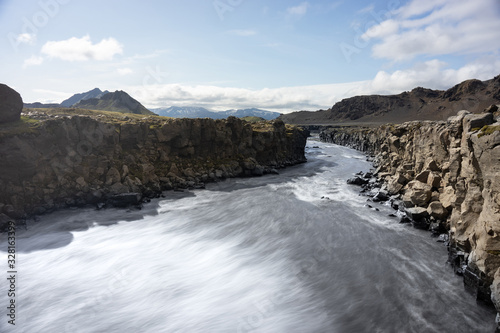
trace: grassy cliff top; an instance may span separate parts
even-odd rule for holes
[[[155,115],[150,115],[127,113],[117,112],[111,111],[95,110],[75,108],[25,108],[22,112],[31,116],[40,117],[46,116],[46,118],[52,118],[56,116],[89,116],[93,118],[107,120],[111,121],[114,120],[121,121],[130,119],[140,121],[148,119],[153,119],[157,120],[166,119],[172,119],[168,117],[163,117]]]
[[[180,121],[186,121],[182,119],[152,115],[135,114],[106,111],[75,108],[24,108],[20,121],[4,124],[0,124],[0,138],[22,134],[36,133],[39,129],[41,123],[46,120],[67,117],[80,116],[89,117],[102,122],[117,124],[130,124],[149,123],[153,127],[160,126],[164,123]],[[255,121],[257,119],[252,119],[256,122],[249,122],[255,132],[263,132],[272,131],[274,126],[285,126],[282,122],[276,123],[276,121]],[[286,130],[289,131],[294,126],[286,125]],[[194,121],[196,119],[189,119]]]

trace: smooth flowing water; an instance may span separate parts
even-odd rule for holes
[[[166,198],[147,203],[142,210],[97,210],[87,209],[59,211],[28,224],[28,230],[17,231],[17,315],[15,328],[7,323],[8,299],[5,286],[0,296],[3,311],[0,332],[72,332],[342,332],[493,332],[495,312],[477,305],[473,297],[465,292],[461,281],[446,264],[446,248],[426,232],[413,229],[388,216],[393,211],[388,207],[373,203],[380,211],[366,207],[366,197],[359,196],[356,188],[345,184],[354,172],[371,168],[363,155],[347,148],[311,141],[308,151],[308,163],[283,170],[280,175],[269,175],[258,178],[234,179],[208,185],[206,190],[166,193]],[[6,273],[6,237],[2,236],[0,248]]]

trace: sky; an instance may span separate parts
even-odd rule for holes
[[[375,0],[371,1],[281,0],[163,0],[121,1],[113,0],[0,0],[0,81],[17,90],[26,102],[60,102],[74,94],[97,88],[110,91],[123,90],[149,108],[177,106],[200,106],[215,110],[222,110],[254,107],[286,113],[293,111],[326,109],[343,98],[367,94],[392,94],[408,91],[418,86],[435,89],[447,89],[467,79],[491,79],[500,73],[500,0]]]

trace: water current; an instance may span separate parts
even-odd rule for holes
[[[143,209],[90,209],[64,210],[43,216],[39,222],[29,221],[27,227],[17,230],[16,326],[8,324],[7,308],[9,300],[6,283],[1,284],[0,302],[2,310],[0,332],[58,333],[99,332],[186,332],[341,332],[493,332],[495,312],[477,304],[472,296],[465,292],[462,282],[447,265],[446,247],[426,232],[398,223],[390,207],[377,204],[367,207],[366,197],[358,196],[358,188],[345,184],[354,172],[370,170],[364,155],[344,147],[311,141],[307,150],[308,163],[281,170],[279,175],[233,179],[207,185],[207,189],[181,192],[166,192],[164,197],[145,204]],[[3,273],[7,275],[7,238],[2,234],[0,245]]]

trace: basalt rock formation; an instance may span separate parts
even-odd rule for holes
[[[446,121],[416,121],[404,123],[400,125],[386,125],[376,128],[331,128],[323,131],[320,135],[322,140],[352,147],[375,155],[377,169],[376,174],[385,182],[385,189],[389,194],[402,196],[406,212],[411,217],[413,213],[420,214],[434,224],[439,223],[449,234],[449,252],[450,262],[457,273],[463,275],[465,285],[479,300],[492,301],[500,313],[500,123],[498,115],[490,112],[479,114],[472,114],[467,111],[461,111],[455,116],[451,117]],[[488,110],[495,111],[496,107]]]
[[[108,112],[86,111],[86,115],[81,115],[82,109],[53,109],[54,114],[33,110],[23,116],[17,126],[0,126],[0,215],[4,218],[20,218],[34,214],[40,214],[61,207],[108,203],[119,206],[127,202],[137,203],[142,196],[153,197],[163,190],[193,187],[203,187],[203,183],[228,177],[261,175],[276,169],[305,161],[304,149],[308,133],[304,130],[275,121],[252,124],[233,117],[223,120],[201,119],[170,119],[156,116],[130,115]]]
[[[20,94],[13,89],[8,86],[4,84],[0,84],[0,123],[4,123],[18,121],[20,117],[23,107],[23,102]]]
[[[280,117],[285,123],[305,125],[310,124],[326,124],[352,122],[357,123],[398,123],[415,120],[445,120],[464,108],[473,113],[480,113],[488,106],[494,104],[500,104],[500,75],[488,81],[472,80],[467,80],[445,91],[439,90],[434,90],[418,87],[410,91],[395,95],[380,95],[358,96],[344,99],[334,105],[330,109],[313,112],[303,111],[286,114]]]

